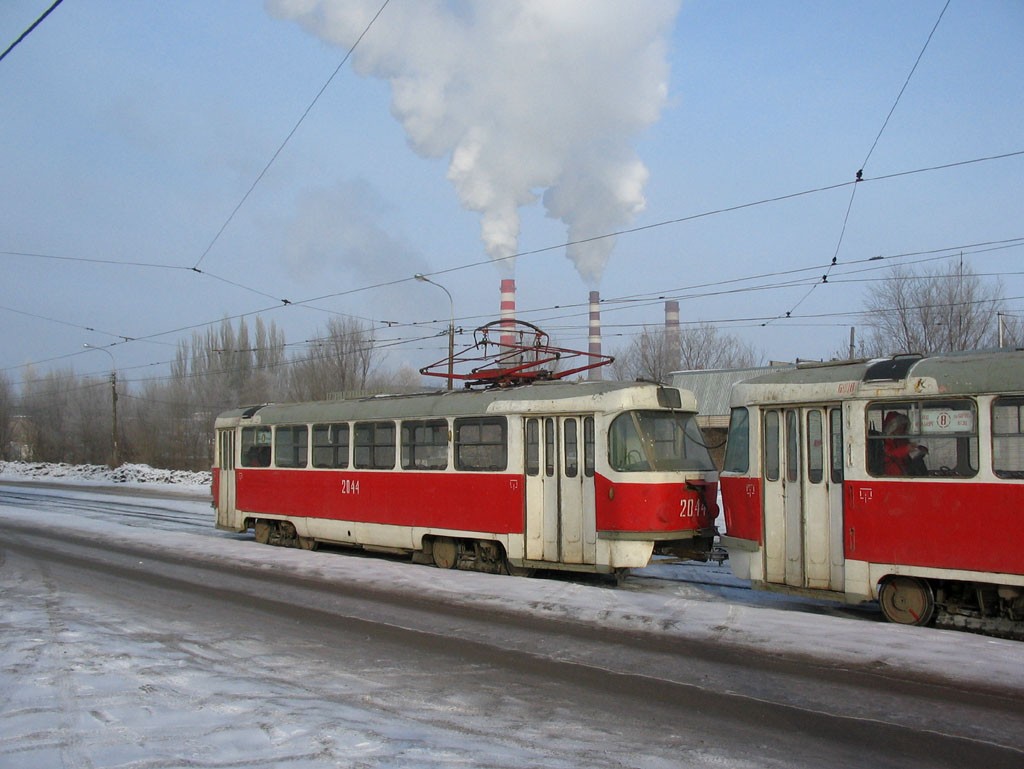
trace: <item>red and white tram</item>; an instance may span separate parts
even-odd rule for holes
[[[695,420],[696,404],[692,393],[654,384],[551,381],[513,387],[241,408],[221,414],[216,422],[217,447],[213,486],[218,528],[238,532],[253,528],[258,541],[312,548],[321,542],[356,546],[371,550],[412,553],[416,561],[499,572],[544,568],[609,573],[647,565],[653,552],[705,559],[715,533],[717,473]]]
[[[924,626],[938,618],[941,624],[1017,635],[1024,615],[1024,352],[1008,351],[812,365],[757,377],[733,386],[728,444],[721,481],[726,530],[723,538],[735,575],[752,581],[755,587],[858,602],[877,598],[888,620]]]

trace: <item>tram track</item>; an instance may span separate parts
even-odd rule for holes
[[[173,509],[155,504],[141,504],[137,502],[124,502],[106,495],[106,490],[88,490],[90,494],[105,495],[102,500],[90,499],[80,496],[61,492],[58,486],[56,492],[35,493],[13,490],[4,483],[0,488],[0,505],[45,510],[62,514],[84,515],[97,520],[105,520],[131,526],[149,525],[171,530],[183,527],[189,529],[212,529],[212,516]],[[55,486],[47,486],[52,490]]]

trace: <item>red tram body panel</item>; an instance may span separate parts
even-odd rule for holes
[[[1024,484],[973,483],[969,484],[850,481],[846,486],[846,557],[877,563],[905,564],[909,566],[1018,575],[1024,574],[1023,539],[1019,534],[1024,525]]]
[[[258,541],[314,547],[320,542],[412,553],[416,560],[494,571],[545,568],[602,572],[646,566],[654,552],[705,559],[713,544],[717,474],[695,420],[696,404],[691,393],[651,384],[602,382],[540,382],[518,387],[298,404],[266,405],[226,412],[217,419],[217,456],[212,478],[218,528],[235,531],[254,528]]]
[[[944,624],[996,632],[1024,621],[1024,351],[998,351],[809,365],[761,376],[733,385],[729,440],[721,481],[726,527],[722,542],[728,549],[734,573],[761,588],[855,601],[877,599],[889,620],[925,625],[939,618]]]

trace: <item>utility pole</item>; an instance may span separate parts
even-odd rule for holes
[[[849,360],[854,360],[855,356],[855,327],[851,327],[850,330],[849,355]]]
[[[82,346],[88,349],[97,350],[106,353],[111,359],[112,367],[110,375],[112,412],[112,433],[111,437],[112,451],[111,468],[119,467],[120,463],[118,439],[117,400],[118,402],[117,387],[116,364],[112,353],[103,348],[95,347],[87,343]]]
[[[417,273],[413,277],[418,281],[429,283],[436,286],[444,291],[448,297],[450,304],[450,319],[448,331],[448,384],[447,389],[452,391],[453,387],[454,342],[454,304],[452,296],[448,289],[436,282],[421,273]]]

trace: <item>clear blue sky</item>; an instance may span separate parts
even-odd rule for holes
[[[459,74],[463,108],[522,122],[501,167],[513,174],[552,147],[607,147],[590,117],[594,94],[614,94],[616,104],[644,92],[641,84],[611,82],[632,77],[629,28],[616,29],[619,62],[587,60],[586,45],[609,49],[584,4],[566,3],[559,21],[580,47],[548,45],[536,59],[477,35],[470,2],[391,1],[208,253],[204,251],[346,53],[314,31],[260,2],[66,0],[0,64],[0,369],[17,381],[23,364],[74,366],[81,374],[105,371],[110,361],[81,345],[105,345],[124,337],[152,339],[109,347],[128,380],[158,375],[184,328],[261,310],[295,343],[315,336],[334,311],[373,321],[382,340],[414,340],[443,330],[449,307],[441,290],[408,280],[415,272],[431,273],[453,293],[458,324],[470,329],[497,316],[500,270],[487,262],[479,213],[461,206],[444,149],[427,158],[396,117],[387,70],[398,74],[415,54],[421,76],[435,59]],[[685,299],[693,286],[803,268],[818,278],[836,253],[852,191],[850,186],[681,222],[694,215],[853,181],[944,6],[944,0],[903,2],[664,2],[647,6],[661,54],[636,71],[664,71],[665,97],[653,114],[622,123],[607,153],[631,155],[646,167],[645,208],[627,222],[612,222],[605,232],[677,222],[618,236],[600,280],[607,351],[664,318],[660,296],[679,297],[682,321],[714,320],[774,360],[825,357],[845,344],[849,329],[871,283],[842,281],[859,260],[1024,237],[1024,155],[878,181],[883,176],[1024,150],[1024,2],[953,0],[863,170],[830,281],[807,295],[808,285]],[[547,328],[564,345],[586,347],[587,284],[558,247],[515,260],[520,316]],[[566,228],[538,203],[520,208],[519,252],[556,247],[570,239]],[[1001,274],[1006,297],[1024,297],[1021,246],[965,255],[977,273]],[[51,0],[6,0],[0,7],[0,47],[6,47],[50,5]],[[419,366],[445,356],[443,338],[389,347],[388,363]],[[459,24],[459,44],[425,32],[430,11]],[[796,317],[767,324],[734,320],[779,316],[794,308]],[[431,114],[430,94],[416,87],[419,114]],[[104,260],[175,266],[167,269],[74,260]],[[542,196],[543,167],[525,186]],[[364,0],[346,4],[373,13],[381,2]],[[537,116],[542,112],[566,129],[559,133]],[[280,304],[342,293],[304,306]],[[1024,298],[1007,305],[1024,314]],[[651,301],[616,302],[641,295]]]

